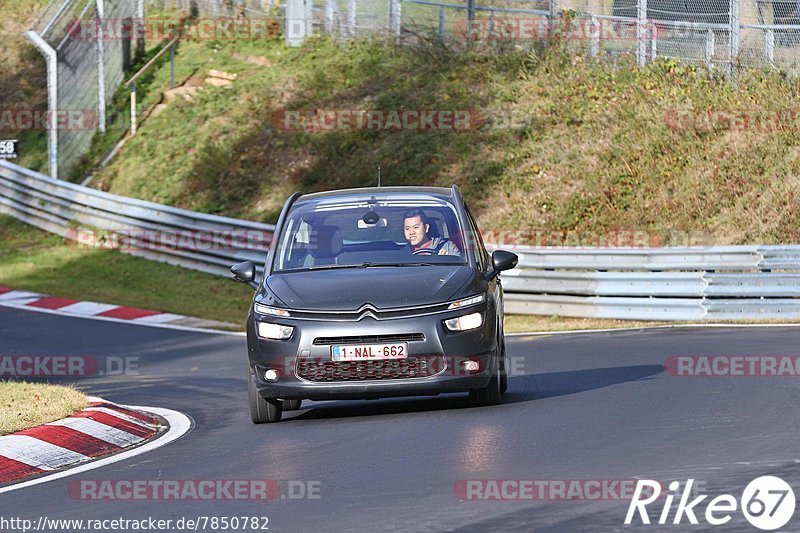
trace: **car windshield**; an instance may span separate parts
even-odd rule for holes
[[[368,193],[300,200],[293,205],[285,220],[276,250],[273,272],[340,268],[366,268],[386,266],[413,266],[437,264],[466,264],[463,235],[454,206],[447,197],[432,194],[408,193],[375,194]]]

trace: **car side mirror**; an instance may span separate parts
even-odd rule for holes
[[[488,279],[491,280],[502,271],[513,269],[518,263],[518,257],[516,254],[502,250],[497,250],[492,253],[492,259],[493,271],[489,274]]]
[[[245,261],[235,265],[230,268],[231,279],[242,283],[246,283],[256,287],[254,282],[256,274],[256,267],[254,261]]]
[[[518,257],[516,254],[502,250],[497,250],[492,253],[492,263],[495,270],[499,272],[512,269],[516,267],[518,263]]]

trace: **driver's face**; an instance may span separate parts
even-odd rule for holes
[[[427,235],[429,228],[428,224],[423,224],[420,216],[418,216],[404,219],[404,232],[406,240],[413,246],[417,246],[422,243],[427,241]]]

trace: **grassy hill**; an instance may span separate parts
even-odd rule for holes
[[[586,232],[649,231],[651,244],[683,244],[688,233],[701,236],[700,242],[721,244],[793,242],[797,240],[800,153],[797,123],[776,132],[737,123],[733,128],[686,127],[687,110],[745,114],[751,121],[794,108],[799,92],[797,82],[769,72],[744,73],[735,85],[720,76],[664,60],[640,70],[624,59],[613,63],[571,56],[560,47],[544,52],[508,51],[498,54],[453,51],[438,46],[401,48],[378,39],[344,43],[315,38],[299,49],[288,49],[280,42],[184,42],[178,54],[179,76],[201,78],[212,68],[239,74],[232,87],[204,88],[191,103],[180,99],[145,124],[140,134],[128,142],[110,166],[97,174],[95,185],[109,191],[203,211],[274,222],[284,199],[292,192],[374,184],[375,165],[383,166],[384,184],[459,184],[484,228],[516,231],[538,229]],[[477,110],[484,119],[480,128],[470,131],[284,131],[273,124],[274,113],[286,109],[307,110],[376,109]],[[167,79],[166,64],[153,78]]]
[[[177,54],[177,81],[204,86],[190,102],[178,96],[163,112],[148,119],[137,136],[129,140],[108,167],[97,172],[94,185],[108,191],[202,211],[274,222],[285,198],[292,192],[374,184],[375,166],[382,165],[385,184],[459,184],[485,229],[516,232],[504,240],[524,239],[525,231],[577,232],[588,239],[567,244],[592,243],[592,236],[619,231],[645,233],[653,245],[699,242],[713,244],[797,242],[800,151],[800,121],[794,119],[799,84],[775,72],[745,72],[733,85],[721,75],[663,60],[639,70],[630,59],[599,61],[569,53],[563,46],[528,51],[509,49],[492,54],[451,50],[437,45],[400,47],[380,39],[346,42],[315,38],[299,49],[287,48],[280,39],[253,41],[182,41]],[[274,124],[275,113],[285,110],[468,110],[481,116],[480,127],[469,131],[283,131]],[[0,30],[0,62],[13,75],[0,77],[0,108],[44,106],[44,62],[20,35],[43,5],[43,0],[0,1],[10,15]],[[138,87],[144,109],[158,103],[169,82],[166,56]],[[709,111],[732,116],[744,116],[731,128],[687,127],[681,120]],[[22,163],[37,168],[46,163],[44,135],[27,133]],[[203,83],[211,68],[239,75],[231,87],[212,87]],[[773,132],[755,123],[776,113],[790,115],[783,128]],[[98,162],[107,152],[115,138],[99,139],[91,158]],[[118,114],[126,114],[127,97],[122,90],[115,100]],[[91,162],[72,178],[81,178],[91,170]]]

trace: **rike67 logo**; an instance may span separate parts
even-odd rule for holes
[[[659,514],[656,515],[658,524],[667,524],[672,514],[671,523],[676,525],[687,522],[694,525],[699,524],[698,516],[702,517],[707,524],[714,526],[728,524],[738,508],[749,523],[758,529],[770,531],[783,527],[791,520],[795,509],[796,502],[794,493],[790,485],[780,478],[773,476],[762,476],[750,482],[745,488],[739,500],[734,496],[729,494],[718,495],[706,503],[704,512],[701,513],[702,505],[709,495],[700,495],[692,499],[694,479],[688,479],[682,490],[679,481],[670,482]],[[652,524],[648,508],[651,504],[657,514],[661,502],[655,503],[662,495],[661,485],[657,481],[647,480],[638,480],[624,523],[630,526],[637,514],[642,524]],[[673,515],[672,511],[673,503],[677,498],[678,502]]]

